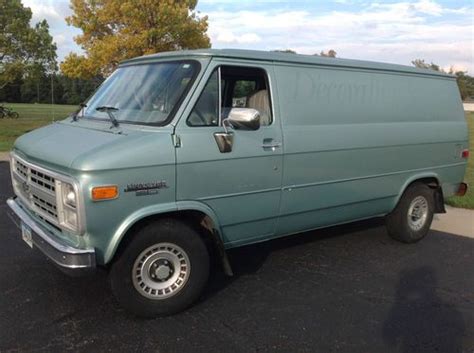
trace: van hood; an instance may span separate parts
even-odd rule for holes
[[[122,133],[114,133],[102,128],[92,128],[84,123],[59,122],[38,129],[21,136],[15,141],[14,151],[29,160],[60,169],[93,170],[102,170],[145,166],[163,162],[157,159],[159,152],[154,157],[147,153],[141,153],[141,150],[148,151],[158,148],[149,144],[162,144],[171,145],[170,130],[155,132],[122,128]],[[168,138],[164,138],[167,134]]]

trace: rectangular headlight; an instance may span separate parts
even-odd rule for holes
[[[77,186],[71,183],[63,181],[57,180],[56,179],[57,201],[58,217],[60,226],[74,232],[78,232],[80,227],[79,221],[78,208],[78,190]]]

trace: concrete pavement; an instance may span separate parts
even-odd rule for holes
[[[457,235],[469,237],[474,239],[474,210],[463,209],[461,208],[456,208],[446,205],[447,214],[435,214],[433,222],[431,228],[432,229]]]

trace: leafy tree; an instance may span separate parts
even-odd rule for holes
[[[41,72],[38,77],[27,75],[19,78],[5,86],[4,90],[0,90],[0,102],[6,101],[20,103],[51,103],[51,90],[53,90],[54,102],[58,104],[72,104],[76,105],[86,100],[95,90],[103,80],[100,76],[92,79],[85,80],[79,79],[72,79],[62,74],[50,72],[50,73]],[[53,87],[50,86],[53,81]]]
[[[474,77],[467,75],[466,72],[460,71],[455,71],[451,68],[449,72],[451,74],[455,75],[456,77],[462,100],[464,100],[471,97],[474,97]]]
[[[256,86],[255,88],[255,82],[253,81],[242,80],[236,82],[234,88],[233,96],[236,98],[246,97],[254,93],[255,93]]]
[[[195,10],[198,0],[162,0],[158,1],[142,0],[71,0],[71,7],[74,14],[66,19],[69,24],[82,30],[82,34],[74,39],[84,50],[87,55],[69,54],[61,65],[61,71],[72,78],[88,78],[100,75],[106,76],[112,72],[120,61],[137,56],[167,51],[210,47],[210,40],[206,33],[208,27],[207,16],[200,18]]]
[[[30,69],[35,65],[37,70],[39,66],[44,70],[54,70],[56,67],[56,47],[49,32],[49,27],[46,20],[39,22],[32,28],[29,23],[32,16],[31,10],[23,6],[20,0],[0,0],[0,89],[4,88],[7,84],[17,81],[24,75],[25,71]]]
[[[331,49],[327,52],[321,51],[319,55],[323,57],[325,57],[336,58],[337,52],[335,50]]]
[[[437,65],[431,62],[430,64],[426,63],[424,59],[416,59],[412,61],[412,63],[415,67],[425,69],[429,69],[440,72],[443,72],[439,65]]]
[[[42,90],[46,88],[45,85],[38,85],[43,76],[43,72],[39,71],[36,72],[32,70],[29,75],[25,76],[22,81],[20,88],[20,95],[19,99],[17,98],[16,102],[37,103],[42,101],[43,92],[40,92],[40,88]],[[46,79],[42,79],[44,83],[47,83]]]
[[[91,79],[86,80],[82,79],[72,79],[64,75],[58,75],[58,81],[55,85],[55,92],[58,102],[65,104],[78,104],[85,101],[96,89],[102,82],[104,80],[100,77],[95,77]]]
[[[460,71],[455,71],[453,67],[446,73],[452,74],[450,75],[455,75],[462,100],[465,100],[466,98],[474,96],[474,78],[466,74],[466,72]],[[440,66],[431,62],[430,64],[426,63],[424,59],[417,59],[412,61],[413,65],[418,68],[429,69],[440,72],[445,72]]]

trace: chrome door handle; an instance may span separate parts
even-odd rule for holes
[[[280,142],[274,142],[273,140],[269,139],[271,141],[266,142],[265,139],[263,145],[262,143],[262,148],[266,150],[267,149],[276,150],[274,149],[278,148],[282,146],[282,143]]]

